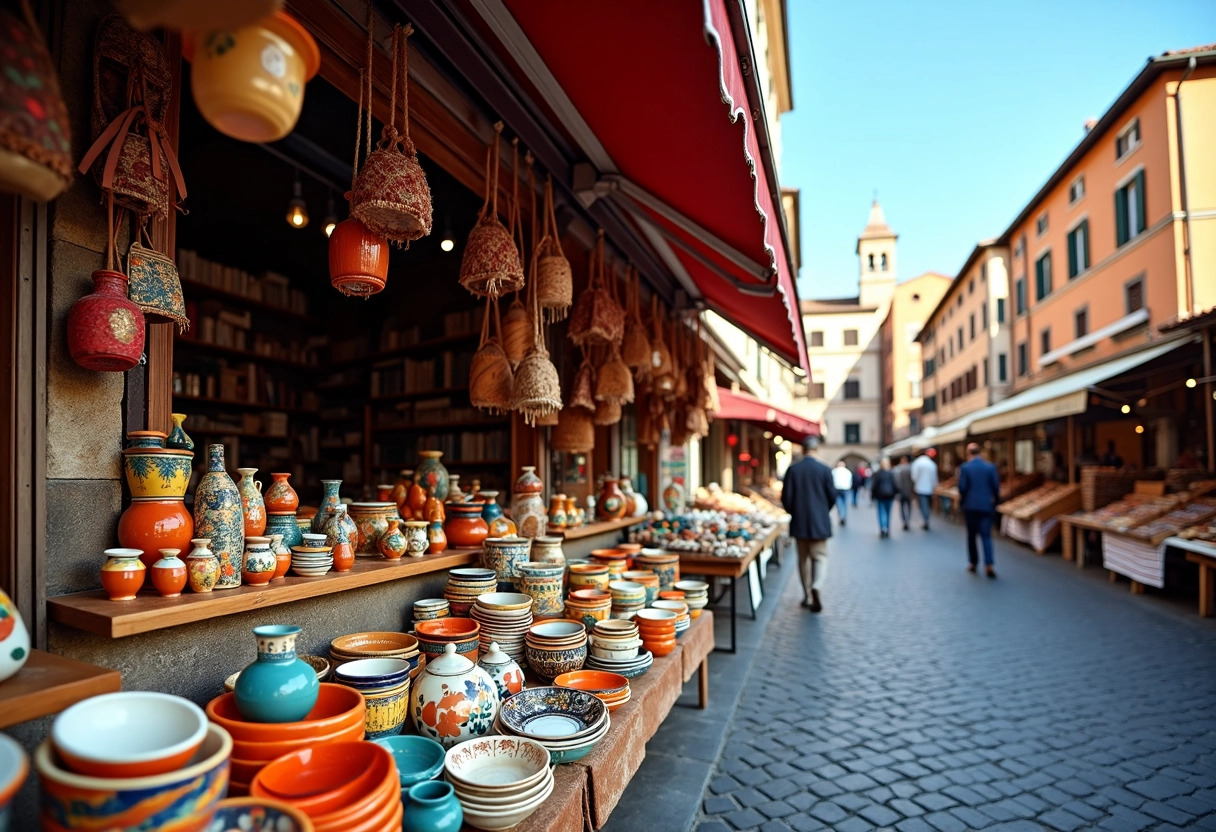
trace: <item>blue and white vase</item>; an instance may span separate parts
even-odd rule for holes
[[[241,498],[236,485],[225,469],[223,444],[210,444],[208,448],[208,471],[201,478],[194,497],[194,537],[211,539],[211,550],[220,561],[220,576],[215,589],[239,588],[242,581],[242,566],[244,554],[244,516]]]

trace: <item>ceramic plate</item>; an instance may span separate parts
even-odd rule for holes
[[[505,726],[512,732],[528,736],[546,736],[550,738],[573,738],[596,729],[607,714],[605,704],[592,694],[574,689],[555,687],[528,688],[502,702],[499,717]]]

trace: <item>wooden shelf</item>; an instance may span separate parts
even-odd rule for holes
[[[560,532],[565,540],[575,540],[624,529],[645,522],[645,518],[625,517],[616,520],[604,521],[597,521],[572,529],[561,530]]]
[[[369,397],[369,403],[392,402],[437,396],[468,393],[468,386],[464,387],[451,387],[383,395]]]
[[[0,729],[59,712],[77,702],[95,695],[121,690],[121,676],[118,671],[93,665],[34,649],[20,671],[0,685]]]
[[[102,636],[118,638],[365,587],[470,564],[479,561],[480,549],[448,552],[416,558],[406,557],[395,563],[380,559],[357,559],[352,571],[342,573],[331,572],[322,577],[301,577],[290,575],[262,587],[248,586],[202,594],[186,593],[176,598],[162,598],[147,586],[134,601],[111,602],[103,591],[97,590],[49,598],[47,604],[50,617],[57,622]]]
[[[275,405],[259,402],[247,402],[236,400],[213,398],[175,393],[173,395],[174,400],[197,403],[219,407],[223,407],[282,412],[297,414],[315,414],[317,410]]]
[[[511,422],[509,415],[504,417],[473,420],[439,422],[431,423],[420,423],[408,425],[388,427],[374,427],[371,432],[376,433],[402,432],[424,430],[442,430],[446,428],[456,429],[507,425]]]
[[[191,435],[196,434],[207,436],[234,436],[239,438],[254,439],[287,443],[293,438],[289,435],[274,436],[258,432],[248,432],[241,430],[229,430],[212,427],[195,427],[186,432]]]
[[[319,324],[320,320],[305,313],[300,313],[287,308],[281,307],[248,297],[200,282],[182,278],[181,283],[183,288],[203,296],[231,302],[245,308],[257,311],[271,313],[314,324]]]
[[[388,350],[357,357],[333,361],[329,366],[335,368],[356,365],[368,364],[397,357],[402,357],[419,352],[478,340],[480,336],[480,331],[441,337],[430,339]]]
[[[175,350],[174,359],[185,356],[189,351],[194,349],[227,355],[245,360],[267,362],[300,369],[319,370],[323,369],[320,364],[315,364],[263,354],[248,350],[244,350],[195,340],[183,339],[179,337],[174,344],[190,349]]]

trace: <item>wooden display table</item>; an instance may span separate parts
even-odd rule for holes
[[[737,610],[737,580],[745,575],[751,577],[750,571],[756,569],[756,560],[760,553],[771,546],[781,533],[781,529],[778,525],[764,539],[753,541],[748,552],[740,557],[724,557],[679,552],[681,576],[689,574],[711,577],[721,577],[729,579],[731,640],[729,648],[716,648],[731,653],[736,652]],[[750,614],[753,619],[759,602],[750,580],[748,584]],[[758,569],[755,574],[757,586],[759,582]]]
[[[0,728],[57,713],[82,700],[103,693],[118,692],[121,688],[120,672],[34,649],[20,671],[12,677],[0,684]]]
[[[1199,571],[1199,590],[1198,609],[1200,617],[1212,617],[1216,612],[1216,545],[1203,541],[1175,537],[1166,538],[1163,545],[1184,550],[1186,561],[1198,564]]]

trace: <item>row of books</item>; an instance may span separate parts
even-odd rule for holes
[[[450,398],[445,397],[438,399],[430,399],[401,404],[389,411],[380,412],[376,416],[375,429],[382,430],[410,427],[416,425],[426,425],[485,420],[487,418],[485,412],[470,406],[454,407]]]
[[[372,444],[372,465],[409,467],[418,460],[418,452],[424,450],[441,450],[444,454],[444,459],[455,462],[499,461],[510,458],[510,432],[505,430],[431,434],[405,439],[385,439]]]
[[[257,276],[243,270],[211,261],[201,257],[195,252],[185,249],[179,249],[177,259],[178,273],[184,279],[200,283],[253,300],[300,314],[307,314],[307,299],[305,293],[290,288],[290,281],[286,276],[272,272],[267,272]]]
[[[200,314],[196,305],[188,303],[187,314],[195,325],[179,337],[182,342],[196,342],[231,349],[255,353],[260,356],[311,365],[318,364],[318,348],[311,342],[289,341],[266,335],[253,329],[253,323],[248,309],[243,314],[223,309],[215,314]]]
[[[217,399],[227,403],[237,402],[262,406],[269,409],[282,408],[313,410],[320,405],[318,394],[311,390],[301,391],[298,386],[276,378],[255,362],[247,362],[234,365],[222,361],[216,371],[207,373],[175,371],[173,375],[173,390],[175,394],[202,398]]]
[[[408,358],[381,362],[375,365],[370,377],[370,395],[374,397],[423,392],[430,390],[467,386],[473,356],[472,352],[447,350],[432,358]]]

